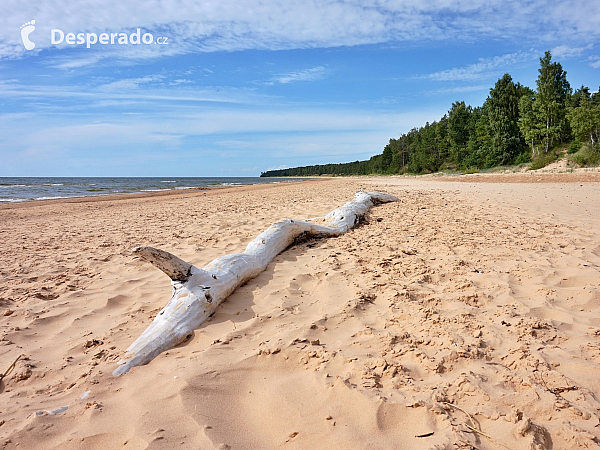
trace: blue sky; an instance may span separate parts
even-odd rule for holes
[[[495,81],[506,72],[525,85],[535,87],[539,58],[548,48],[562,65],[573,88],[584,84],[596,91],[600,84],[600,3],[574,0],[560,2],[500,0],[418,1],[354,0],[288,1],[282,2],[249,0],[202,2],[193,0],[103,1],[85,0],[29,2],[10,0],[3,2],[0,18],[0,176],[256,176],[271,168],[358,160],[380,153],[390,138],[440,118],[456,99],[475,105],[482,104]],[[52,44],[51,29],[59,29],[64,33],[135,33],[152,33],[153,44]],[[28,35],[35,49],[25,50],[20,27],[34,19],[36,28]],[[167,38],[166,46],[154,43],[158,37]]]

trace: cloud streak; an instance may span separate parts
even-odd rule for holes
[[[319,80],[324,78],[326,71],[325,67],[321,66],[315,67],[303,70],[295,71],[274,77],[265,84],[272,85],[277,83],[280,84],[286,84],[294,82],[303,81],[314,81]]]
[[[570,58],[581,56],[583,52],[592,48],[592,44],[582,47],[573,47],[566,45],[561,45],[554,47],[551,51],[553,58],[561,58],[565,59]]]
[[[463,67],[459,67],[436,72],[423,76],[422,78],[438,81],[446,82],[451,81],[474,81],[487,79],[508,67],[524,62],[530,61],[536,57],[534,53],[526,52],[518,52],[497,56],[490,58],[482,58],[476,63]]]
[[[591,56],[589,59],[590,63],[589,63],[591,67],[596,68],[600,68],[600,56]]]
[[[215,2],[155,0],[150,7],[140,7],[140,3],[106,0],[101,7],[90,8],[88,0],[49,0],[42,2],[10,2],[4,4],[0,22],[0,58],[21,58],[25,53],[18,32],[20,25],[32,19],[36,19],[36,30],[31,36],[38,51],[50,48],[50,28],[59,28],[65,32],[111,32],[132,31],[140,27],[158,36],[169,36],[169,45],[131,46],[98,46],[88,52],[100,58],[144,59],[193,52],[232,51],[250,49],[284,50],[289,49],[323,48],[392,42],[416,42],[452,39],[468,41],[478,38],[518,38],[529,30],[538,30],[528,38],[556,42],[558,31],[563,42],[585,39],[591,43],[600,36],[600,3],[581,0],[566,0],[555,5],[541,0],[457,0],[398,1],[386,0],[290,0],[286,1],[226,0]]]
[[[486,85],[470,85],[466,86],[460,86],[454,87],[435,90],[428,92],[428,95],[451,94],[466,93],[484,91],[489,91],[490,86]]]

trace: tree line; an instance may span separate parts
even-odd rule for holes
[[[566,77],[567,73],[559,62],[553,62],[551,52],[547,51],[541,59],[535,91],[514,81],[508,73],[502,76],[495,84],[482,106],[473,107],[462,101],[454,102],[447,114],[438,120],[389,140],[382,153],[363,161],[309,166],[267,171],[262,173],[261,177],[294,176],[390,174],[405,173],[427,173],[447,169],[468,170],[483,169],[504,165],[525,163],[542,158],[560,144],[570,143],[570,151],[584,151],[593,157],[583,161],[598,161],[600,154],[599,142],[600,132],[600,95],[598,91],[591,93],[588,87],[583,86],[573,91]]]

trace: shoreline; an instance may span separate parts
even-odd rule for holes
[[[156,191],[106,194],[70,197],[63,197],[52,199],[34,200],[0,203],[0,210],[17,209],[56,204],[68,203],[72,204],[81,203],[109,202],[138,199],[166,197],[175,198],[183,198],[218,192],[242,191],[248,189],[260,189],[285,185],[294,185],[312,181],[319,182],[331,180],[358,180],[356,181],[397,179],[448,182],[475,183],[591,183],[600,182],[600,170],[587,170],[583,169],[573,172],[564,172],[544,171],[539,172],[482,173],[447,175],[442,173],[415,175],[377,175],[309,176],[279,177],[283,178],[305,178],[301,181],[288,181],[284,183],[269,183],[227,186],[213,186],[185,189],[175,189]]]
[[[38,206],[66,203],[84,203],[107,202],[126,200],[163,197],[180,198],[190,197],[217,192],[227,192],[237,190],[246,190],[259,189],[283,185],[293,185],[306,182],[312,179],[307,177],[307,180],[299,181],[291,181],[283,183],[272,183],[254,184],[230,186],[211,186],[198,188],[182,189],[176,189],[157,191],[126,193],[105,194],[85,196],[54,198],[56,199],[31,200],[15,202],[0,203],[0,210],[9,209],[17,209]],[[323,181],[326,179],[315,179],[315,181]]]
[[[211,186],[187,189],[127,193],[107,194],[39,200],[34,200],[6,203],[0,203],[0,211],[36,207],[41,207],[49,205],[114,202],[141,199],[171,198],[176,199],[191,198],[203,195],[212,195],[218,192],[224,193],[266,189],[289,185],[295,185],[312,181],[317,182],[336,180],[351,180],[366,182],[389,179],[402,180],[411,180],[427,182],[488,183],[503,184],[501,183],[517,184],[521,183],[525,184],[538,183],[544,184],[577,183],[600,183],[600,171],[582,169],[575,172],[530,172],[485,173],[446,175],[440,173],[416,175],[369,175],[359,176],[355,175],[341,176],[280,177],[284,178],[306,178],[301,181],[291,181],[283,183],[271,183],[225,186]]]

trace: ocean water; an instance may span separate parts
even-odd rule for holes
[[[216,186],[227,186],[276,183],[305,180],[301,178],[270,178],[248,177],[207,177],[187,178],[175,177],[171,178],[157,177],[135,177],[131,178],[121,177],[116,178],[100,177],[67,177],[63,178],[49,177],[0,177],[0,203],[8,203],[63,198],[95,196],[114,194],[133,193],[215,187]]]

